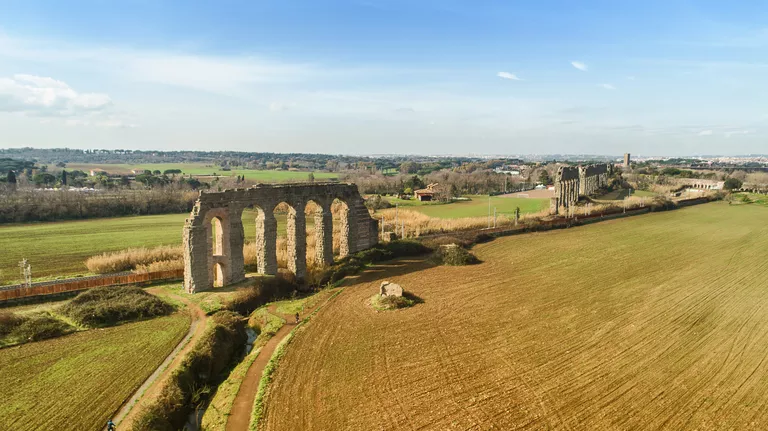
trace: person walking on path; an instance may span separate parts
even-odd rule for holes
[[[295,315],[295,323],[298,324],[300,320],[300,317],[298,311]]]

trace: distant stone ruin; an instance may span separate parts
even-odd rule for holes
[[[185,224],[183,232],[184,267],[184,287],[187,292],[193,293],[238,282],[245,279],[243,247],[245,242],[242,214],[246,208],[254,208],[257,214],[254,221],[256,228],[255,241],[257,252],[257,273],[274,276],[278,273],[277,254],[277,221],[274,214],[275,207],[282,202],[289,206],[287,223],[288,269],[299,279],[306,277],[306,225],[305,208],[311,200],[321,209],[314,216],[316,243],[316,261],[326,265],[333,264],[333,220],[330,206],[336,198],[345,205],[340,217],[340,256],[344,256],[370,247],[378,243],[378,221],[370,217],[356,186],[352,184],[326,183],[306,184],[259,185],[246,189],[235,189],[218,192],[201,192]]]
[[[567,210],[578,202],[580,196],[588,196],[607,186],[611,172],[611,167],[607,164],[593,164],[589,165],[575,167],[567,166],[562,166],[558,168],[555,180],[555,197],[551,198],[550,211],[553,214],[558,214],[561,208]]]
[[[382,281],[380,288],[380,296],[390,296],[403,297],[403,290],[401,286],[397,284],[386,281]]]

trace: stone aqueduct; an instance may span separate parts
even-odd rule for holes
[[[552,214],[558,214],[561,208],[567,210],[578,202],[580,196],[588,196],[608,185],[611,168],[610,164],[592,164],[590,165],[574,167],[570,166],[562,166],[558,168],[555,180],[555,197],[551,198],[550,210]]]
[[[378,221],[370,217],[356,186],[352,184],[328,183],[259,185],[246,189],[236,189],[217,192],[201,192],[183,229],[184,259],[184,287],[187,292],[192,293],[210,289],[215,286],[223,286],[245,280],[243,245],[245,241],[242,213],[247,208],[254,208],[257,214],[254,221],[256,228],[255,241],[257,253],[257,271],[264,275],[277,275],[277,221],[274,214],[275,206],[284,202],[290,207],[287,220],[288,268],[299,280],[306,276],[306,226],[305,207],[311,200],[320,208],[314,215],[316,242],[316,261],[328,265],[333,263],[333,222],[331,206],[336,198],[345,204],[340,219],[340,255],[344,256],[373,246],[378,242]]]

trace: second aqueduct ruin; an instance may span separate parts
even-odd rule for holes
[[[245,280],[245,266],[243,249],[245,241],[242,213],[247,208],[254,208],[257,214],[254,221],[256,228],[255,241],[257,253],[257,270],[259,274],[277,275],[277,222],[273,210],[283,202],[289,206],[287,221],[287,240],[288,268],[299,280],[306,276],[306,225],[305,206],[312,201],[320,208],[314,215],[316,242],[316,261],[328,265],[333,262],[333,220],[330,206],[337,198],[345,207],[341,214],[340,256],[344,256],[374,246],[378,240],[378,221],[370,217],[356,186],[352,184],[326,183],[270,185],[260,184],[251,188],[227,190],[219,192],[201,192],[183,229],[184,259],[184,287],[187,292],[192,293]]]

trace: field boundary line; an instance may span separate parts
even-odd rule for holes
[[[316,307],[314,311],[307,316],[282,339],[279,343],[264,369],[254,403],[248,428],[249,431],[258,431],[261,419],[267,414],[265,401],[268,397],[270,384],[279,364],[280,359],[283,357],[288,346],[298,331],[310,322],[313,317],[332,300],[344,291],[345,287],[342,287],[322,303]]]

